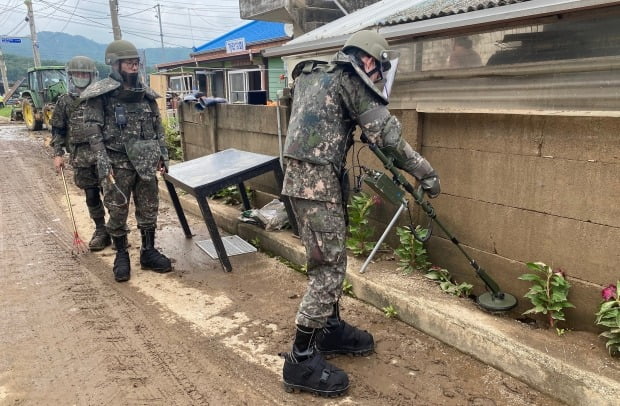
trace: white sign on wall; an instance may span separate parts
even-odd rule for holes
[[[245,50],[246,49],[245,38],[241,38],[237,39],[231,40],[226,41],[226,53],[233,53]]]

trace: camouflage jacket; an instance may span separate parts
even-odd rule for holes
[[[55,106],[51,120],[52,128],[52,137],[51,144],[54,149],[54,156],[60,156],[64,155],[64,147],[71,155],[71,162],[73,166],[84,167],[88,167],[94,165],[96,161],[94,155],[90,150],[89,143],[89,137],[86,135],[84,125],[84,115],[85,105],[79,97],[69,94],[64,94],[58,100]]]
[[[81,97],[87,99],[84,119],[93,152],[105,150],[113,166],[123,168],[134,169],[139,172],[141,176],[155,176],[157,164],[161,155],[167,153],[164,135],[164,129],[155,99],[159,96],[147,86],[143,91],[123,90],[119,82],[112,78],[107,78],[90,86],[82,93]]]
[[[330,63],[303,62],[295,68],[294,74],[299,73],[294,82],[291,115],[284,150],[286,165],[283,194],[299,198],[337,203],[341,201],[341,192],[340,178],[342,174],[348,150],[353,143],[353,131],[358,125],[368,140],[381,146],[386,137],[400,140],[401,128],[397,119],[389,113],[386,107],[387,102],[366,78],[362,78],[352,66],[348,56],[339,51]]]

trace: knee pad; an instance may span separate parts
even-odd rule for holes
[[[86,188],[85,190],[86,198],[86,202],[89,207],[97,207],[102,203],[100,195],[100,189],[98,188]]]

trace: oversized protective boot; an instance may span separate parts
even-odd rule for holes
[[[290,392],[300,392],[304,391],[326,397],[334,397],[342,395],[349,389],[349,380],[347,374],[342,370],[325,361],[321,354],[316,351],[314,347],[314,339],[318,330],[301,326],[297,326],[297,331],[295,341],[292,352],[283,354],[285,360],[283,368],[283,383],[285,391]]]
[[[125,235],[120,237],[113,237],[114,242],[116,249],[117,247],[114,263],[113,269],[115,280],[118,282],[122,282],[130,280],[130,261],[129,254],[127,251],[127,236]]]
[[[155,235],[155,230],[141,230],[142,242],[140,260],[141,268],[152,270],[159,273],[166,273],[172,271],[172,265],[170,260],[166,256],[162,254],[154,247]]]
[[[100,251],[104,249],[111,244],[111,239],[105,227],[105,223],[104,218],[98,218],[94,219],[96,227],[93,235],[89,243],[89,249],[92,251]]]
[[[317,349],[328,359],[340,354],[347,354],[357,356],[365,356],[371,354],[374,350],[374,340],[372,335],[365,330],[361,330],[348,324],[340,318],[338,302],[336,303],[332,314],[328,319],[325,326],[318,335],[316,345]]]

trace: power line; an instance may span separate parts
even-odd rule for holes
[[[130,6],[121,5],[120,10],[132,10],[129,14],[118,16],[124,21],[123,25],[131,28],[127,33],[139,38],[155,42],[161,42],[161,33],[164,32],[167,38],[166,46],[191,47],[175,43],[181,41],[194,43],[194,36],[200,38],[200,42],[206,42],[243,23],[241,19],[230,15],[229,11],[238,13],[238,2],[234,5],[221,4],[213,6],[189,7],[187,3],[176,1],[168,1],[160,7],[165,9],[164,16],[176,16],[174,20],[179,21],[179,16],[191,18],[186,14],[178,10],[186,9],[194,17],[200,18],[204,23],[192,28],[191,39],[187,30],[188,23],[175,22],[165,18],[162,22],[162,31],[158,32],[155,19],[141,18],[137,15],[153,9],[154,4],[147,8],[137,8],[142,6],[146,6],[148,2],[140,1],[132,2]],[[72,25],[78,24],[82,27],[106,30],[106,34],[110,34],[109,15],[89,6],[89,2],[101,6],[101,1],[85,0],[78,0],[74,2],[65,0],[58,5],[45,0],[40,0],[36,11],[38,20],[48,27],[52,18],[54,22],[64,23],[60,29],[55,31],[65,32]],[[10,3],[0,7],[1,15],[10,21],[14,19],[21,6],[18,1],[17,6]],[[8,34],[19,33],[26,29],[20,15],[19,22]],[[230,21],[230,24],[221,24],[223,21]],[[138,27],[132,26],[136,22]],[[220,28],[217,32],[214,27]]]

